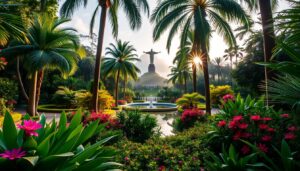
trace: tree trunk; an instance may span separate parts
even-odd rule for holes
[[[24,86],[21,75],[20,70],[20,60],[19,58],[21,57],[17,57],[17,69],[16,67],[17,73],[17,77],[19,84],[22,94],[27,102],[27,103],[29,102],[29,98]]]
[[[197,87],[196,83],[196,79],[197,75],[196,71],[197,73],[196,68],[196,66],[193,62],[192,66],[192,70],[193,74],[192,72],[193,78],[193,92],[197,92],[197,88],[196,85]]]
[[[39,70],[37,78],[37,82],[36,95],[36,114],[37,112],[38,114],[37,109],[39,103],[41,91],[41,88],[44,76],[44,72],[42,68],[41,70]]]
[[[118,107],[118,88],[120,73],[120,68],[117,73],[117,75],[115,87],[115,106]]]
[[[209,80],[208,63],[208,54],[207,49],[205,43],[203,46],[203,43],[201,47],[203,55],[202,61],[203,67],[204,78],[205,84],[205,90],[206,106],[206,112],[209,116],[211,114],[211,110],[210,93],[210,85]]]
[[[274,49],[275,45],[275,39],[274,26],[274,22],[272,14],[271,0],[259,0],[260,11],[262,20],[263,33],[264,47],[264,62],[269,62],[272,56],[272,50]],[[265,77],[266,99],[266,103],[267,107],[269,105],[268,88],[268,78],[271,78],[272,76],[269,70],[265,67]]]
[[[95,69],[94,78],[93,89],[92,106],[92,110],[96,112],[98,112],[98,93],[100,78],[101,62],[101,58],[103,46],[104,34],[106,21],[107,11],[107,7],[105,3],[104,5],[100,6],[102,7],[101,11],[100,24],[98,38],[98,43],[97,48]]]
[[[37,71],[32,74],[32,78],[30,79],[31,83],[30,87],[29,98],[27,112],[30,116],[35,116],[36,114],[36,93],[37,81],[37,77],[38,73]]]
[[[123,89],[124,93],[123,91],[124,95],[123,94],[124,97],[124,101],[126,98],[126,86],[127,80],[127,76],[124,76],[124,91]]]

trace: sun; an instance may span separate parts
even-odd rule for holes
[[[194,64],[198,65],[199,63],[201,66],[202,62],[201,60],[200,57],[196,56],[195,56],[193,59]]]

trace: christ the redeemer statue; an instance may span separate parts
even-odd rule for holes
[[[148,52],[144,52],[144,53],[149,55],[150,57],[150,63],[148,68],[148,72],[153,73],[155,72],[154,57],[155,55],[160,53],[162,52],[156,52],[152,50],[154,49],[152,49]]]

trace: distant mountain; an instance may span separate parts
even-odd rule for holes
[[[135,86],[136,87],[162,87],[169,86],[168,81],[166,78],[161,77],[158,73],[152,72],[148,72],[144,74],[136,81]]]

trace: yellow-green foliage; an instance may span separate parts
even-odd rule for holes
[[[197,107],[197,105],[201,104],[200,102],[201,98],[202,100],[206,100],[204,99],[206,98],[198,93],[193,93],[189,94],[185,94],[180,98],[176,100],[176,104],[179,106],[184,107],[182,108]]]
[[[210,89],[211,97],[212,104],[219,104],[220,102],[220,100],[224,95],[228,94],[232,94],[233,95],[234,93],[232,89],[231,90],[231,86],[227,85],[218,86],[210,85]]]
[[[114,98],[111,96],[107,90],[99,90],[98,92],[99,104],[99,108],[102,110],[106,109],[110,109],[113,105],[115,102]],[[75,97],[76,101],[78,106],[84,108],[88,108],[91,103],[92,98],[92,94],[89,91],[83,90],[79,91],[77,91]]]

